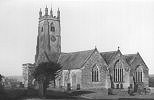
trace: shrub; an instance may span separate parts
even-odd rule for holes
[[[149,77],[149,87],[154,87],[154,77]]]

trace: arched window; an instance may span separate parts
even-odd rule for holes
[[[138,66],[135,71],[134,78],[135,78],[135,82],[142,82],[143,80],[143,71],[142,66]]]
[[[98,82],[99,80],[99,73],[98,66],[96,65],[94,65],[92,69],[92,82]]]
[[[50,30],[51,32],[55,32],[55,28],[52,22],[50,25]]]
[[[122,62],[119,60],[117,60],[114,66],[113,76],[114,80],[114,82],[123,82],[123,71]]]

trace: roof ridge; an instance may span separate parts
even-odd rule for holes
[[[138,54],[135,53],[133,54],[124,54],[124,56],[136,55]]]
[[[99,52],[102,53],[109,53],[118,52],[116,51],[108,51],[104,52]]]
[[[84,63],[85,64],[87,61],[91,56],[95,50],[96,49],[91,49],[93,50],[88,50],[81,52],[76,52],[64,54],[61,54],[58,60],[59,63],[61,63],[64,69],[67,69],[70,68],[68,69],[73,68],[78,68],[78,69],[82,67]],[[68,66],[68,63],[70,65],[71,64],[75,64],[73,66],[71,65],[73,67]]]
[[[71,54],[84,52],[88,51],[92,51],[96,49],[93,49],[89,50],[85,50],[73,52],[64,53],[67,54]]]
[[[61,52],[61,54],[68,54],[65,52]]]
[[[118,50],[116,51],[103,52],[100,53],[103,58],[108,65],[115,57],[114,56],[118,53],[116,52],[120,52]]]

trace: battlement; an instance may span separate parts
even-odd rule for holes
[[[57,14],[56,16],[53,15],[53,11],[51,7],[50,12],[50,14],[48,14],[48,9],[46,5],[44,16],[43,14],[42,16],[42,12],[40,8],[39,15],[39,21],[41,21],[45,19],[59,20],[60,20],[60,11],[58,7]]]

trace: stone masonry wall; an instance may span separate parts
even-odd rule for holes
[[[77,85],[78,83],[81,87],[81,70],[79,69],[73,69],[71,70],[63,70],[62,74],[62,78],[61,81],[62,79],[61,86],[64,87],[66,89],[67,88],[67,84],[70,83],[71,89],[75,89],[73,90],[77,89]]]
[[[145,87],[149,87],[149,70],[142,59],[138,53],[137,59],[134,60],[132,64],[132,65],[134,69],[132,70],[134,74],[135,73],[135,69],[137,66],[141,66],[143,70],[142,76],[143,76],[142,80]]]
[[[105,62],[102,58],[102,57],[96,49],[93,54],[92,54],[90,58],[84,65],[82,69],[82,79],[81,84],[82,82],[82,87],[81,87],[82,89],[97,88],[105,88],[106,86],[107,78],[106,74],[107,76],[106,72],[107,74]],[[97,82],[92,82],[92,68],[96,63],[99,68],[99,74],[100,72],[99,81]]]
[[[114,75],[114,67],[116,63],[116,61],[118,61],[119,60],[122,65],[123,71],[123,82],[119,83],[121,82],[114,82],[114,88],[116,88],[116,84],[123,84],[123,88],[126,89],[130,86],[130,67],[124,59],[122,55],[120,54],[118,55],[117,53],[117,55],[113,61],[109,66],[110,74],[112,76],[112,80],[114,78],[113,73]]]

